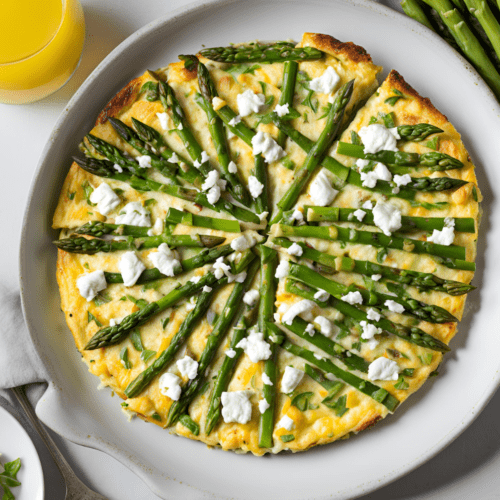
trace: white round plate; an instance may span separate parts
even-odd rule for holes
[[[17,475],[17,479],[21,482],[21,486],[14,488],[11,490],[17,500],[44,500],[44,484],[42,466],[36,450],[30,438],[20,423],[4,408],[0,407],[0,462],[2,465],[8,462],[21,458],[21,467]]]
[[[258,1],[260,0],[200,2],[144,27],[126,40],[104,60],[74,96],[58,122],[41,157],[24,220],[20,265],[24,311],[31,335],[51,377],[48,391],[36,411],[46,424],[69,440],[105,451],[121,461],[142,478],[163,499],[198,499],[202,497],[253,499],[354,498],[385,485],[417,467],[443,449],[471,423],[499,386],[500,312],[497,298],[500,268],[493,242],[500,242],[500,210],[489,186],[500,185],[499,107],[486,85],[461,57],[433,33],[405,16],[372,2],[361,0]],[[431,380],[396,413],[370,430],[351,439],[301,453],[260,458],[208,449],[199,443],[170,436],[167,432],[137,420],[129,424],[121,413],[119,402],[105,391],[97,392],[98,380],[88,373],[77,352],[59,307],[59,295],[55,278],[55,248],[50,242],[58,236],[49,227],[63,181],[79,142],[107,101],[132,78],[176,60],[178,54],[195,53],[202,45],[213,46],[258,39],[299,39],[304,31],[330,34],[343,41],[351,40],[367,49],[376,63],[384,66],[384,76],[394,67],[424,96],[430,96],[436,107],[445,113],[459,131],[477,167],[478,180],[486,200],[479,247],[478,268],[475,283],[482,287],[469,295],[467,313],[438,377]]]

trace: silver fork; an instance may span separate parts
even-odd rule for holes
[[[22,407],[34,428],[38,433],[51,454],[65,482],[66,488],[66,500],[107,500],[106,498],[90,489],[82,482],[77,477],[38,418],[26,395],[24,386],[16,387],[11,389]]]

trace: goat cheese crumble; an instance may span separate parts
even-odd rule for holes
[[[254,246],[256,242],[256,240],[251,236],[247,237],[246,235],[241,235],[231,241],[231,247],[234,251],[241,252],[242,252]]]
[[[328,300],[330,296],[330,294],[324,290],[319,290],[314,294],[314,298],[322,302],[324,302]]]
[[[233,127],[240,123],[241,121],[241,117],[240,115],[236,115],[236,116],[232,118],[229,122],[229,125],[233,126]]]
[[[412,181],[410,174],[399,175],[398,174],[394,175],[393,180],[398,187],[404,186],[408,184]]]
[[[134,251],[130,251],[123,254],[119,261],[118,266],[123,279],[124,286],[129,287],[135,285],[135,284],[142,273],[146,268],[146,267],[137,256]]]
[[[373,210],[374,224],[379,228],[380,228],[385,235],[389,236],[395,231],[402,227],[401,216],[401,212],[394,204],[383,202],[379,200]]]
[[[189,356],[186,355],[181,359],[178,360],[176,364],[182,376],[187,376],[191,380],[195,378],[198,372],[198,362],[193,359]]]
[[[166,243],[162,243],[158,248],[157,252],[151,252],[148,256],[153,265],[163,274],[167,276],[174,277],[176,269],[180,268],[180,262],[177,257],[177,253],[171,250]]]
[[[373,381],[378,380],[391,381],[391,380],[395,381],[398,379],[399,369],[398,364],[394,361],[384,357],[379,357],[370,364],[368,368],[368,378]]]
[[[248,336],[240,341],[235,347],[243,349],[246,354],[254,364],[262,360],[267,360],[271,355],[271,350],[269,345],[264,339],[263,333],[259,332],[251,332]]]
[[[337,195],[339,191],[333,188],[331,182],[326,173],[324,169],[322,169],[312,182],[309,188],[309,195],[317,206],[326,206],[331,204]]]
[[[144,227],[151,227],[150,212],[143,207],[140,202],[131,202],[126,205],[115,219],[115,223],[119,225],[123,224],[128,225],[134,225]]]
[[[241,93],[236,96],[239,115],[242,117],[248,116],[252,113],[256,113],[260,112],[263,107],[265,103],[265,96],[261,93],[257,94],[249,89]]]
[[[278,104],[277,105],[276,104],[275,111],[278,116],[278,117],[282,117],[289,113],[289,104],[287,103],[282,105]]]
[[[84,298],[89,302],[94,299],[96,295],[107,287],[107,284],[103,270],[96,270],[96,271],[89,273],[84,274],[78,277],[76,281],[77,288],[79,289],[80,295]]]
[[[374,321],[378,321],[381,319],[381,315],[380,314],[377,310],[373,308],[369,308],[366,312],[367,312],[367,316],[368,320]]]
[[[286,415],[284,415],[279,421],[276,425],[276,429],[283,428],[287,430],[287,431],[291,431],[292,430],[294,426],[294,422],[291,418]]]
[[[378,180],[388,181],[392,181],[392,175],[385,165],[381,163],[377,163],[372,171],[365,172],[361,171],[360,175],[362,182],[362,187],[374,188],[376,185]],[[359,166],[358,162],[366,161],[364,160],[357,160],[356,165]]]
[[[323,316],[318,316],[314,319],[314,323],[319,326],[320,330],[320,331],[323,335],[330,336],[332,333],[333,327],[332,329],[332,324],[328,319]]]
[[[402,314],[405,310],[404,306],[398,303],[393,300],[387,300],[383,303],[389,310],[389,311],[398,313]]]
[[[243,297],[243,302],[247,305],[251,307],[255,306],[259,300],[260,296],[260,294],[258,290],[251,290],[247,292],[246,292]]]
[[[264,186],[255,176],[251,175],[248,179],[248,188],[251,195],[254,199],[258,197],[262,194],[264,187]]]
[[[89,198],[91,202],[97,204],[97,211],[103,215],[107,215],[113,210],[120,204],[120,199],[118,195],[111,189],[109,185],[103,182],[97,188],[92,191]]]
[[[360,292],[359,291],[355,291],[353,292],[349,292],[345,295],[341,297],[341,300],[348,303],[352,305],[358,304],[362,304],[363,302],[363,298]]]
[[[236,174],[238,170],[237,171],[237,166],[234,161],[230,161],[229,165],[228,166],[228,172],[232,174]]]
[[[281,392],[286,394],[290,393],[295,390],[298,385],[302,380],[304,375],[304,371],[288,366],[285,369],[281,382]]]
[[[222,408],[222,415],[225,423],[236,422],[242,424],[246,424],[251,419],[252,407],[249,400],[250,396],[250,391],[246,391],[223,392],[221,396]]]
[[[285,156],[285,152],[269,134],[265,132],[259,131],[254,135],[251,141],[254,155],[262,154],[266,162],[270,164],[271,163],[277,161]]]
[[[360,129],[358,133],[364,145],[364,153],[376,153],[382,150],[398,151],[397,145],[397,139],[400,138],[396,130],[387,128],[383,125],[379,124],[371,124]]]
[[[166,112],[161,113],[157,112],[156,115],[158,119],[163,130],[168,130],[168,124],[167,126],[168,120],[168,116]]]
[[[175,401],[178,401],[182,391],[180,384],[181,384],[181,379],[176,375],[172,373],[168,372],[161,375],[159,381],[159,385],[161,394],[165,395]]]
[[[225,351],[225,355],[229,357],[230,358],[234,358],[236,354],[236,351],[234,349],[230,348]]]
[[[323,73],[320,77],[313,78],[309,83],[309,88],[314,91],[319,93],[328,94],[332,93],[340,81],[340,77],[336,72],[333,67],[329,66]]]
[[[270,406],[266,399],[261,399],[258,404],[260,413],[263,414]]]
[[[274,386],[270,378],[266,373],[262,373],[262,380],[264,385]]]
[[[293,243],[287,250],[288,254],[294,256],[300,256],[303,254],[303,250],[302,248],[299,244],[295,243]]]
[[[295,317],[303,313],[310,312],[314,308],[315,304],[312,300],[304,299],[295,303],[291,306],[289,308],[283,316],[282,319],[282,323],[286,324],[291,325]]]
[[[289,272],[289,261],[285,260],[281,260],[279,264],[276,269],[275,276],[275,278],[279,279],[287,277]]]

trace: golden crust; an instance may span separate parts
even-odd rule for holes
[[[102,269],[118,273],[118,261],[123,252],[91,255],[73,254],[58,250],[57,277],[61,294],[61,305],[76,344],[91,372],[125,401],[126,409],[143,419],[163,427],[173,400],[161,393],[157,377],[138,397],[127,399],[124,388],[148,366],[129,339],[109,348],[87,351],[83,348],[99,328],[98,324],[107,325],[111,318],[121,318],[139,309],[129,297],[154,302],[175,286],[203,273],[209,268],[198,269],[170,280],[165,280],[157,287],[108,285],[102,305],[85,301],[76,287],[76,278],[90,270]],[[286,415],[294,420],[294,440],[284,443],[281,437],[291,432],[282,428],[274,429],[274,449],[259,448],[259,412],[257,407],[263,385],[263,362],[253,363],[244,354],[237,365],[228,390],[252,390],[252,417],[248,424],[220,423],[209,436],[202,431],[211,392],[198,395],[189,408],[190,416],[202,429],[197,437],[179,422],[169,431],[227,450],[249,451],[257,455],[284,450],[303,451],[317,445],[330,443],[371,427],[389,413],[386,407],[351,387],[346,385],[339,394],[345,397],[349,411],[341,417],[320,402],[329,392],[305,376],[297,392],[313,392],[316,407],[303,412],[292,404],[293,396],[280,393],[282,372],[289,365],[303,370],[305,362],[280,349],[278,356],[279,375],[277,381],[276,422]],[[313,78],[322,74],[327,66],[333,66],[343,83],[355,78],[356,82],[352,100],[347,111],[346,125],[356,110],[354,103],[368,101],[349,125],[341,139],[347,141],[351,130],[358,130],[379,112],[394,112],[398,124],[431,123],[443,129],[438,149],[464,161],[462,170],[435,173],[464,179],[470,183],[452,194],[434,197],[450,204],[446,210],[428,210],[402,202],[406,215],[425,216],[479,217],[479,205],[474,200],[473,185],[479,201],[480,196],[472,164],[456,130],[428,99],[421,97],[394,69],[378,89],[377,76],[381,69],[364,49],[350,42],[344,43],[328,35],[305,33],[299,45],[316,47],[327,54],[324,60],[301,62],[300,69]],[[139,155],[130,145],[122,141],[107,119],[112,115],[130,126],[132,116],[161,132],[168,145],[179,154],[186,155],[180,137],[162,129],[157,114],[164,111],[161,103],[147,101],[140,91],[145,82],[167,79],[184,109],[194,135],[211,158],[216,158],[216,152],[207,130],[206,116],[194,100],[198,88],[195,70],[187,70],[181,60],[155,72],[148,71],[128,84],[112,98],[99,115],[92,133],[134,156]],[[74,228],[92,220],[111,222],[124,204],[133,201],[148,205],[152,220],[165,217],[169,207],[194,210],[188,202],[159,193],[134,191],[126,183],[92,176],[73,163],[65,180],[52,225],[62,230],[61,237],[67,237]],[[414,368],[408,389],[396,389],[393,382],[376,382],[402,402],[422,385],[442,361],[442,355],[436,352],[424,363],[418,361],[430,351],[393,336],[383,335],[378,346],[370,350],[363,343],[359,354],[369,362],[381,356],[389,357],[388,352],[403,353],[396,359],[401,369]],[[225,64],[212,63],[200,58],[207,63],[221,98],[236,110],[236,96],[246,88],[262,93],[264,82],[266,97],[274,96],[274,106],[279,100],[283,65],[271,64],[235,76],[227,73]],[[188,313],[188,303],[181,303],[140,328],[142,342],[146,349],[160,353],[166,349]],[[443,278],[470,282],[474,273],[451,270],[427,257],[393,251],[387,257],[385,265],[434,273]],[[302,116],[291,123],[305,135],[316,141],[324,125],[319,115],[328,103],[327,96],[317,94],[316,111],[304,104],[304,96],[298,93],[293,104]],[[84,187],[95,188],[104,181],[118,193],[123,202],[106,219],[89,203]],[[376,262],[376,249],[350,244],[345,246],[309,238],[308,243],[323,252]],[[460,319],[465,305],[465,296],[454,297],[437,292],[426,294],[412,288],[409,292],[413,298],[442,306]],[[269,166],[270,199],[273,205],[281,198],[295,173],[277,162]],[[255,166],[252,150],[238,138],[231,138],[228,145],[245,183]],[[185,345],[185,352],[198,360],[212,327],[205,318],[194,330]],[[436,324],[413,320],[413,324],[447,344],[456,332],[456,323]],[[335,200],[335,206],[359,207],[367,192],[346,185]],[[178,225],[174,234],[204,233],[226,237],[226,244],[239,235]],[[456,243],[466,247],[468,260],[474,260],[476,234],[457,233]],[[285,291],[281,279],[276,296],[276,309],[283,305],[289,306],[301,299]],[[286,147],[287,157],[298,166],[303,162],[306,154],[289,140]],[[210,369],[210,379],[217,373],[229,345],[230,331]],[[232,289],[227,287],[217,293],[211,309],[219,315]],[[338,272],[334,279],[347,285],[364,283],[350,273]],[[395,88],[406,96],[393,106],[384,103]],[[133,367],[126,370],[120,360],[120,352],[126,346]],[[358,338],[352,333],[337,342],[349,350]],[[428,151],[422,143],[407,143],[401,149],[420,152]],[[305,204],[315,204],[308,194],[302,194],[296,206],[300,211]],[[153,250],[137,250],[137,256],[150,268],[149,255]],[[198,206],[195,213],[215,217],[226,217]],[[276,138],[277,129],[269,123],[259,127]],[[165,182],[160,173],[150,171],[147,175],[160,182]],[[242,224],[242,229],[258,237],[254,226]],[[336,312],[314,311],[334,321]],[[294,342],[311,348],[310,344],[289,333]],[[401,315],[389,313],[390,320],[405,322]],[[433,202],[433,196],[422,194],[418,201]],[[256,126],[256,118],[244,117],[248,126]],[[351,159],[337,155],[338,159],[347,165]],[[174,129],[173,122],[167,117],[168,130]],[[275,225],[270,235],[279,236]],[[259,289],[257,277],[251,287]],[[184,249],[181,257],[193,255]]]

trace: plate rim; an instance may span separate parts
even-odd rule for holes
[[[48,156],[60,130],[71,116],[71,110],[85,94],[89,86],[107,70],[108,66],[139,40],[179,18],[226,5],[235,4],[240,0],[199,0],[173,10],[167,14],[147,24],[130,35],[106,56],[85,80],[68,102],[58,118],[50,135],[39,157],[28,193],[27,201],[22,221],[21,238],[19,253],[19,278],[22,309],[30,338],[41,360],[42,347],[33,331],[28,311],[29,299],[25,291],[23,279],[25,272],[25,259],[28,252],[25,246],[29,215],[32,211],[33,195],[40,180],[42,167]],[[500,371],[496,371],[489,387],[485,390],[476,404],[472,407],[462,423],[449,430],[440,442],[418,458],[395,472],[388,473],[375,484],[371,484],[366,490],[358,491],[353,498],[373,492],[401,478],[419,467],[434,457],[461,435],[475,420],[491,399],[500,385]],[[411,18],[389,7],[372,0],[335,0],[344,3],[367,8],[381,14],[409,24],[415,32],[422,36],[430,37],[450,57],[457,57],[467,69],[483,96],[500,116],[500,106],[491,90],[472,65],[435,33]],[[154,476],[148,473],[131,460],[126,451],[102,439],[85,439],[75,432],[60,430],[49,424],[45,424],[61,436],[79,445],[99,450],[113,457],[133,472],[156,494],[162,498],[168,498],[160,487]],[[44,396],[39,400],[55,397],[58,390],[53,383],[53,368],[44,363],[48,379],[48,386]],[[324,496],[315,496],[317,500],[331,498]],[[318,3],[328,3],[328,0],[314,0]],[[196,487],[184,484],[193,491]],[[251,0],[261,4],[263,0]]]

